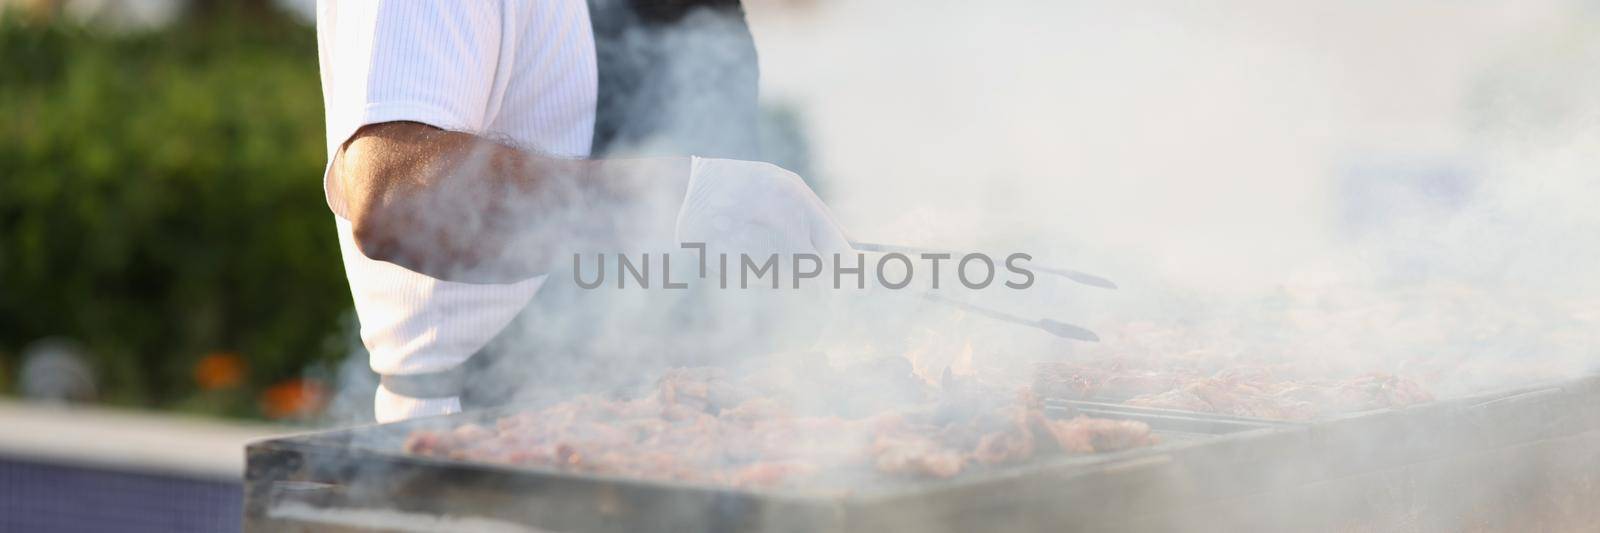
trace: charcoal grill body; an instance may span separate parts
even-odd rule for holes
[[[1172,412],[1118,413],[1111,407],[1094,415],[1145,420],[1167,439],[1162,445],[1114,453],[1051,458],[950,480],[867,487],[852,491],[754,491],[464,462],[399,453],[400,439],[415,429],[481,420],[493,413],[456,415],[262,441],[249,447],[245,519],[248,531],[360,531],[383,528],[388,519],[419,528],[549,531],[1117,531],[1216,531],[1347,530],[1416,531],[1579,529],[1600,523],[1600,442],[1600,379],[1588,378],[1557,384],[1296,424]],[[1051,402],[1058,414],[1069,406]]]

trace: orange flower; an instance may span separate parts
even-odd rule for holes
[[[229,352],[213,352],[200,359],[194,367],[194,377],[200,388],[204,390],[215,390],[236,388],[242,383],[245,369],[244,360],[237,354]]]
[[[324,405],[326,398],[326,389],[319,381],[311,379],[293,378],[278,383],[263,391],[260,400],[261,409],[266,416],[274,419],[303,418],[319,412]]]

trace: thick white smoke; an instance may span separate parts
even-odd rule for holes
[[[1040,290],[989,297],[997,304],[1085,323],[1106,332],[1140,320],[1234,322],[1278,296],[1334,315],[1377,306],[1406,310],[1414,323],[1430,315],[1444,335],[1424,341],[1413,329],[1320,324],[1278,333],[1303,337],[1280,348],[1328,356],[1395,362],[1403,353],[1469,346],[1484,326],[1581,370],[1597,357],[1580,334],[1595,318],[1565,311],[1595,300],[1596,281],[1585,266],[1600,257],[1594,199],[1600,158],[1600,81],[1593,66],[1600,57],[1600,12],[1586,2],[1276,2],[1241,0],[1200,4],[1000,1],[983,3],[879,1],[804,4],[763,3],[753,12],[767,97],[800,103],[813,128],[830,202],[850,229],[865,239],[928,245],[1016,247],[1118,280],[1122,291]],[[1357,334],[1366,340],[1346,349],[1383,352],[1380,357],[1315,348]],[[1457,289],[1479,292],[1471,309],[1454,309]],[[1543,309],[1541,324],[1516,326],[1530,309]],[[1211,342],[1230,345],[1251,342],[1236,335]],[[1083,348],[1040,341],[1061,352]],[[1116,352],[1115,341],[1092,349]]]

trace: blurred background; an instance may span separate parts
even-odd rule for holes
[[[270,421],[304,425],[326,412],[333,369],[350,355],[351,306],[318,177],[325,160],[315,38],[309,5],[267,1],[7,0],[0,2],[0,231],[0,531],[238,531],[244,442],[293,429]]]
[[[1115,294],[1029,295],[995,305],[1049,307],[1098,330],[1152,315],[1222,308],[1310,284],[1386,285],[1446,282],[1595,303],[1600,241],[1600,40],[1600,0],[1102,2],[1010,0],[752,0],[746,3],[760,53],[774,158],[808,176],[858,239],[956,248],[1003,246],[1110,276],[1125,287]],[[25,426],[72,436],[59,417],[28,410],[40,404],[113,407],[105,426],[216,435],[179,455],[238,455],[238,441],[283,430],[369,421],[372,388],[320,183],[324,137],[311,0],[0,0],[0,406],[0,433],[21,434]],[[229,421],[179,429],[126,408]],[[226,458],[201,469],[227,488],[243,462]],[[1600,318],[1588,309],[1564,318],[1591,325]],[[1592,344],[1571,350],[1593,361]]]
[[[319,376],[348,353],[339,328],[350,306],[317,177],[324,162],[315,41],[308,10],[294,11],[273,1],[7,1],[0,27],[0,59],[6,66],[0,91],[0,281],[0,392],[40,400],[60,399],[248,418],[305,417],[325,404]]]

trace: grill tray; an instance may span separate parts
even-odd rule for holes
[[[391,519],[416,514],[444,518],[442,530],[467,517],[558,531],[804,531],[862,529],[898,513],[916,513],[890,522],[919,521],[916,504],[935,494],[981,498],[1002,486],[1008,491],[1138,465],[1178,449],[1222,435],[1274,430],[1291,424],[1157,409],[1121,408],[1110,410],[1084,402],[1050,401],[1044,409],[1050,416],[1065,417],[1077,414],[1147,422],[1162,442],[1156,446],[1111,453],[1052,457],[965,474],[949,480],[887,482],[850,491],[791,489],[754,490],[568,472],[548,468],[459,461],[401,453],[402,441],[414,430],[489,422],[516,409],[502,409],[351,428],[262,441],[248,447],[246,528],[265,530],[298,522],[303,529],[328,529],[308,522],[339,523],[373,518],[373,510],[385,510]]]
[[[1158,446],[1105,454],[1057,457],[941,481],[909,483],[839,494],[781,490],[740,490],[412,456],[399,452],[399,442],[413,429],[489,419],[500,412],[473,413],[337,430],[258,442],[248,447],[245,527],[253,531],[365,531],[370,529],[552,531],[1165,531],[1388,530],[1415,531],[1560,529],[1600,523],[1600,510],[1590,502],[1600,499],[1600,378],[1589,377],[1561,383],[1295,424],[1080,402],[1048,402],[1051,410],[1146,421],[1166,440]]]

